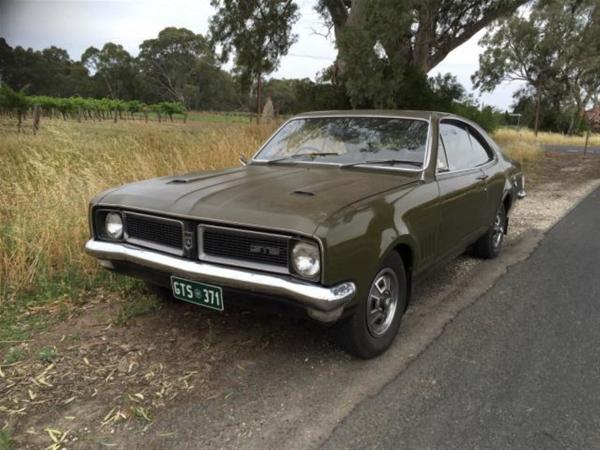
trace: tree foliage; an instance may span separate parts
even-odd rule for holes
[[[317,8],[335,33],[338,55],[333,74],[335,80],[346,85],[353,104],[357,106],[396,107],[408,104],[418,106],[418,99],[411,96],[426,84],[426,73],[438,64],[453,50],[496,19],[512,13],[527,0],[319,0]]]
[[[101,82],[105,95],[114,98],[131,98],[134,90],[133,84],[136,74],[136,68],[134,62],[134,58],[120,45],[109,42],[104,45],[100,51],[94,47],[90,47],[81,55],[81,62],[96,79]]]
[[[480,68],[473,76],[474,86],[484,91],[490,91],[504,81],[523,81],[529,87],[518,94],[519,99],[532,98],[535,108],[533,123],[536,133],[542,123],[543,105],[554,105],[557,110],[563,109],[561,103],[576,103],[578,117],[582,118],[585,108],[600,89],[600,79],[597,74],[600,69],[600,23],[598,23],[600,2],[596,0],[545,0],[537,2],[527,15],[515,16],[501,21],[495,29],[480,41],[485,50],[480,57]]]
[[[0,74],[3,82],[9,84],[12,88],[17,90],[26,89],[29,94],[45,94],[57,96],[69,96],[78,93],[89,94],[89,82],[87,70],[81,63],[72,61],[65,50],[52,46],[41,51],[35,51],[31,49],[25,49],[21,47],[11,48],[1,36],[0,38]]]
[[[220,45],[220,61],[228,61],[232,53],[234,57],[235,70],[240,77],[241,85],[243,92],[249,92],[252,80],[258,80],[257,87],[260,102],[261,77],[274,71],[278,66],[281,56],[287,54],[290,47],[296,40],[297,36],[291,32],[292,25],[298,20],[298,5],[291,0],[211,0],[211,5],[216,9],[216,13],[210,20],[210,32],[213,45]]]
[[[140,46],[139,63],[147,79],[165,96],[185,104],[190,91],[187,86],[194,84],[194,79],[201,64],[213,64],[213,56],[207,41],[204,36],[183,28],[168,27],[161,31],[156,39],[145,40]]]

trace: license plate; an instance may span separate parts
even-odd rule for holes
[[[178,299],[223,312],[224,306],[223,301],[222,288],[215,286],[188,280],[173,276],[171,276],[171,283],[173,296]]]

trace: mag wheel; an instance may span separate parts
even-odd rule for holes
[[[398,332],[402,316],[406,308],[407,298],[407,276],[402,258],[396,253],[392,253],[380,266],[372,280],[366,297],[361,299],[352,315],[337,326],[337,340],[341,347],[348,352],[354,355],[365,359],[372,358],[384,352],[390,346]]]
[[[499,255],[502,247],[504,237],[506,233],[506,214],[504,205],[501,205],[497,212],[492,225],[488,230],[475,244],[474,248],[476,256],[487,259],[492,259]]]

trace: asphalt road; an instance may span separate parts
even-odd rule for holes
[[[577,145],[551,145],[547,144],[549,145],[544,145],[544,149],[551,152],[566,153],[583,154],[585,147]],[[588,146],[587,150],[587,154],[595,154],[600,155],[600,146]]]
[[[528,259],[511,267],[506,275],[475,303],[461,312],[426,350],[376,395],[358,405],[334,431],[325,444],[325,448],[437,448],[450,449],[480,448],[506,449],[600,448],[600,189],[597,189],[555,226]]]

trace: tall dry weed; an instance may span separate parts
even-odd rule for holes
[[[98,271],[95,263],[83,253],[83,245],[88,237],[87,210],[89,200],[98,193],[108,188],[137,180],[198,170],[216,169],[238,165],[239,154],[250,156],[273,130],[273,126],[262,126],[241,124],[223,125],[184,125],[131,123],[109,124],[103,123],[81,124],[57,121],[45,121],[42,131],[36,136],[16,133],[7,127],[0,128],[0,296],[34,288],[43,280],[58,279],[65,283],[70,282],[68,278]]]

